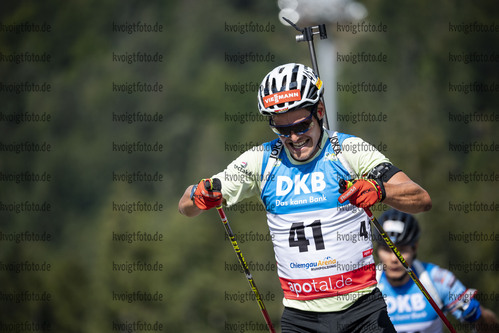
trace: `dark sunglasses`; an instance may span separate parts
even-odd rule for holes
[[[312,118],[313,114],[311,113],[308,117],[297,123],[286,125],[278,126],[273,123],[272,118],[269,118],[269,124],[274,133],[280,136],[286,137],[290,137],[292,132],[296,135],[301,135],[305,133],[315,126]]]

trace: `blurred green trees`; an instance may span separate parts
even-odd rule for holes
[[[222,1],[200,4],[189,1],[150,2],[82,1],[67,3],[27,1],[1,4],[0,59],[1,102],[0,203],[0,330],[31,327],[60,332],[141,331],[144,323],[165,332],[204,332],[241,331],[264,323],[235,257],[216,213],[208,212],[191,221],[177,213],[177,202],[187,185],[220,171],[246,147],[274,138],[263,119],[251,117],[256,113],[256,88],[265,74],[277,64],[296,61],[309,64],[307,46],[294,42],[294,29],[279,24],[277,3],[265,1]],[[361,81],[386,83],[387,93],[338,93],[338,114],[384,113],[386,122],[338,121],[339,130],[357,135],[374,144],[385,143],[391,160],[431,193],[434,205],[432,211],[418,216],[423,227],[420,258],[447,267],[461,268],[454,272],[464,284],[481,290],[483,304],[499,313],[496,290],[498,241],[464,241],[467,234],[498,235],[497,210],[485,211],[482,203],[495,208],[498,203],[497,177],[498,153],[484,148],[499,144],[496,110],[498,103],[497,77],[498,32],[464,31],[473,22],[497,28],[497,7],[491,0],[476,3],[444,1],[437,6],[430,2],[397,4],[382,0],[366,2],[369,22],[387,24],[386,33],[345,33],[332,24],[327,29],[340,54],[366,52],[386,54],[387,62],[339,63],[338,82],[325,82],[326,89],[337,90],[337,85]],[[259,201],[255,198],[226,211],[244,254],[254,269],[253,275],[277,327],[282,309],[281,294],[263,211],[255,208]],[[138,84],[162,85],[161,92],[119,92],[117,86]],[[269,32],[233,32],[230,27],[251,22],[274,28]],[[159,151],[129,153],[115,148],[134,143],[163,147]],[[163,29],[146,33],[122,31],[118,28],[139,22]],[[50,92],[9,92],[23,84],[51,84]],[[162,55],[162,61],[120,61],[137,52]],[[49,152],[10,151],[14,146],[50,143]],[[119,121],[140,111],[143,116],[162,115],[162,121]],[[15,121],[14,116],[23,114],[50,115],[50,121]],[[155,211],[122,211],[132,203],[161,207]],[[24,54],[49,55],[51,61],[15,61]],[[50,175],[50,181],[14,180],[24,174]],[[27,24],[52,27],[49,32],[16,31]],[[17,207],[50,204],[50,211],[14,211]],[[464,264],[476,262],[488,265],[467,271]],[[245,57],[249,52],[263,56],[264,62]],[[119,269],[134,262],[137,269],[130,272]],[[491,91],[476,89],[478,83],[493,86]],[[147,241],[138,233],[158,236]],[[139,269],[157,263],[156,270]],[[49,233],[50,241],[35,240]],[[463,92],[468,83],[474,91]],[[486,61],[475,54],[491,56]]]

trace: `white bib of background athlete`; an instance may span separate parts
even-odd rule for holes
[[[364,211],[349,204],[342,204],[338,202],[339,179],[348,179],[348,173],[337,159],[329,142],[318,157],[304,165],[293,165],[283,151],[280,155],[281,159],[277,162],[262,191],[261,197],[266,208],[269,228],[272,237],[281,285],[286,299],[308,300],[345,294],[365,288],[376,283],[370,225]]]

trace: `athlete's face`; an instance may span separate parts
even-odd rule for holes
[[[293,131],[290,132],[289,136],[279,136],[293,158],[298,161],[305,161],[312,157],[318,150],[318,143],[322,129],[315,117],[311,116],[310,110],[303,108],[280,114],[274,115],[272,119],[275,126],[292,128],[293,125],[297,125],[297,132]],[[322,119],[324,112],[322,103],[320,103],[317,110],[317,115],[319,119]],[[306,126],[310,123],[310,127]],[[307,130],[301,134],[303,130]]]
[[[386,276],[389,282],[393,285],[401,285],[407,282],[410,277],[407,274],[405,269],[396,256],[390,248],[386,246],[379,246],[377,253],[380,260],[383,265]],[[411,266],[416,254],[416,250],[417,246],[409,245],[404,246],[397,246],[398,250],[402,255],[407,263],[409,267]]]

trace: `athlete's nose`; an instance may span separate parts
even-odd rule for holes
[[[295,142],[300,139],[301,135],[297,135],[294,131],[291,131],[290,138],[291,140]]]

